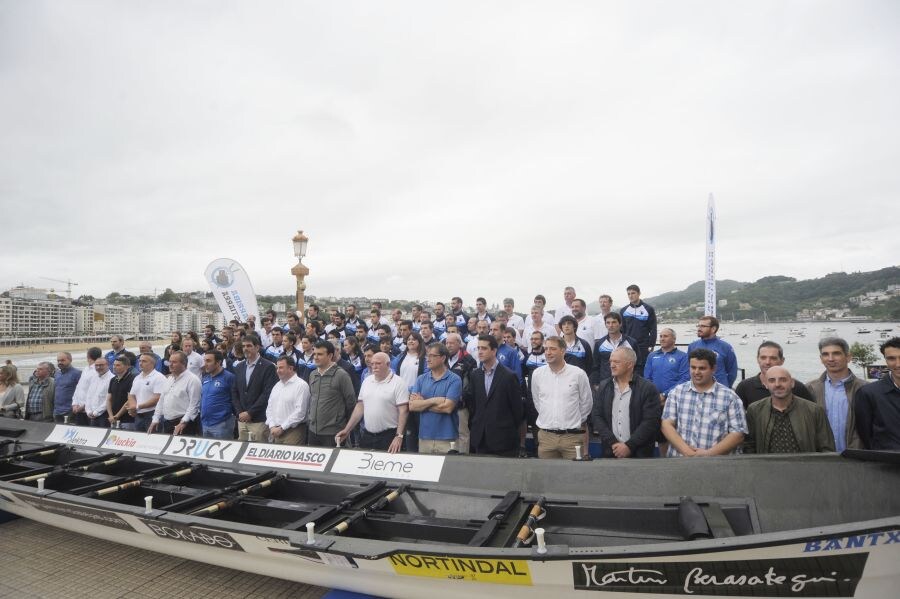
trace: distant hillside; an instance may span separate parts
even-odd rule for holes
[[[658,310],[663,310],[696,304],[704,302],[705,285],[705,281],[697,281],[681,291],[666,292],[656,297],[645,300]],[[724,297],[730,294],[734,291],[751,284],[732,280],[717,280],[716,284],[718,297]]]
[[[832,273],[820,278],[800,281],[788,276],[767,276],[751,284],[728,280],[717,282],[717,295],[720,302],[717,313],[724,318],[763,320],[764,315],[771,320],[789,320],[799,318],[829,318],[853,316],[870,316],[877,319],[900,320],[900,267],[893,266],[870,272]],[[692,318],[702,311],[704,282],[698,281],[682,291],[662,294],[646,300],[667,318]]]

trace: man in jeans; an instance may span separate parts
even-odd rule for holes
[[[152,421],[155,408],[162,392],[166,390],[168,383],[164,375],[155,369],[156,359],[152,353],[142,353],[137,361],[141,372],[134,378],[128,397],[129,405],[129,414],[134,415],[134,430],[141,432],[146,432]]]
[[[350,375],[337,364],[334,345],[326,341],[317,341],[314,346],[314,358],[316,369],[311,372],[309,382],[311,397],[307,421],[308,425],[307,442],[309,446],[326,447],[335,447],[337,434],[344,428],[357,402]]]
[[[234,375],[223,368],[222,363],[224,359],[222,352],[215,350],[204,353],[204,374],[201,385],[201,395],[200,418],[203,436],[218,439],[233,439],[235,422],[231,399]]]
[[[55,422],[60,423],[64,422],[68,417],[72,416],[72,401],[75,390],[82,374],[80,370],[72,366],[72,355],[68,352],[60,352],[57,357],[58,369],[54,377],[55,383],[53,417]]]

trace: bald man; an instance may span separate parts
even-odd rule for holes
[[[370,363],[371,375],[366,377],[361,386],[358,401],[346,426],[334,436],[339,446],[364,417],[365,425],[361,432],[359,444],[360,449],[383,450],[397,454],[402,448],[408,413],[409,391],[404,379],[390,370],[390,358],[387,353],[379,352],[372,356]]]
[[[744,441],[744,452],[749,453],[788,453],[831,452],[835,451],[834,438],[825,411],[816,403],[804,400],[794,394],[794,381],[788,370],[781,366],[770,366],[766,372],[763,381],[770,394],[767,398],[752,403],[747,410],[747,425],[749,431]]]

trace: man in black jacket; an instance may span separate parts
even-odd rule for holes
[[[470,373],[469,396],[466,401],[470,412],[470,452],[480,454],[489,454],[512,457],[517,456],[519,445],[519,428],[524,416],[524,409],[519,382],[514,373],[499,363],[497,359],[498,342],[495,337],[488,335],[480,335],[477,342],[478,354],[481,366]]]
[[[612,377],[602,381],[595,395],[592,416],[594,428],[602,439],[604,457],[626,458],[631,457],[652,457],[655,443],[660,428],[662,409],[657,388],[650,382],[635,374],[636,352],[628,348],[619,348],[612,352],[609,361]]]
[[[238,416],[238,439],[242,441],[252,440],[259,442],[267,442],[266,412],[269,396],[278,379],[275,365],[260,356],[261,342],[257,335],[252,333],[244,336],[241,342],[245,360],[236,366],[234,374],[235,378],[232,390],[232,404]]]

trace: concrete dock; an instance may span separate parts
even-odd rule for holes
[[[16,519],[0,525],[0,598],[31,599],[108,599],[191,598],[240,599],[248,597],[318,599],[328,594],[328,589],[252,574],[178,558],[101,540],[23,519]]]

